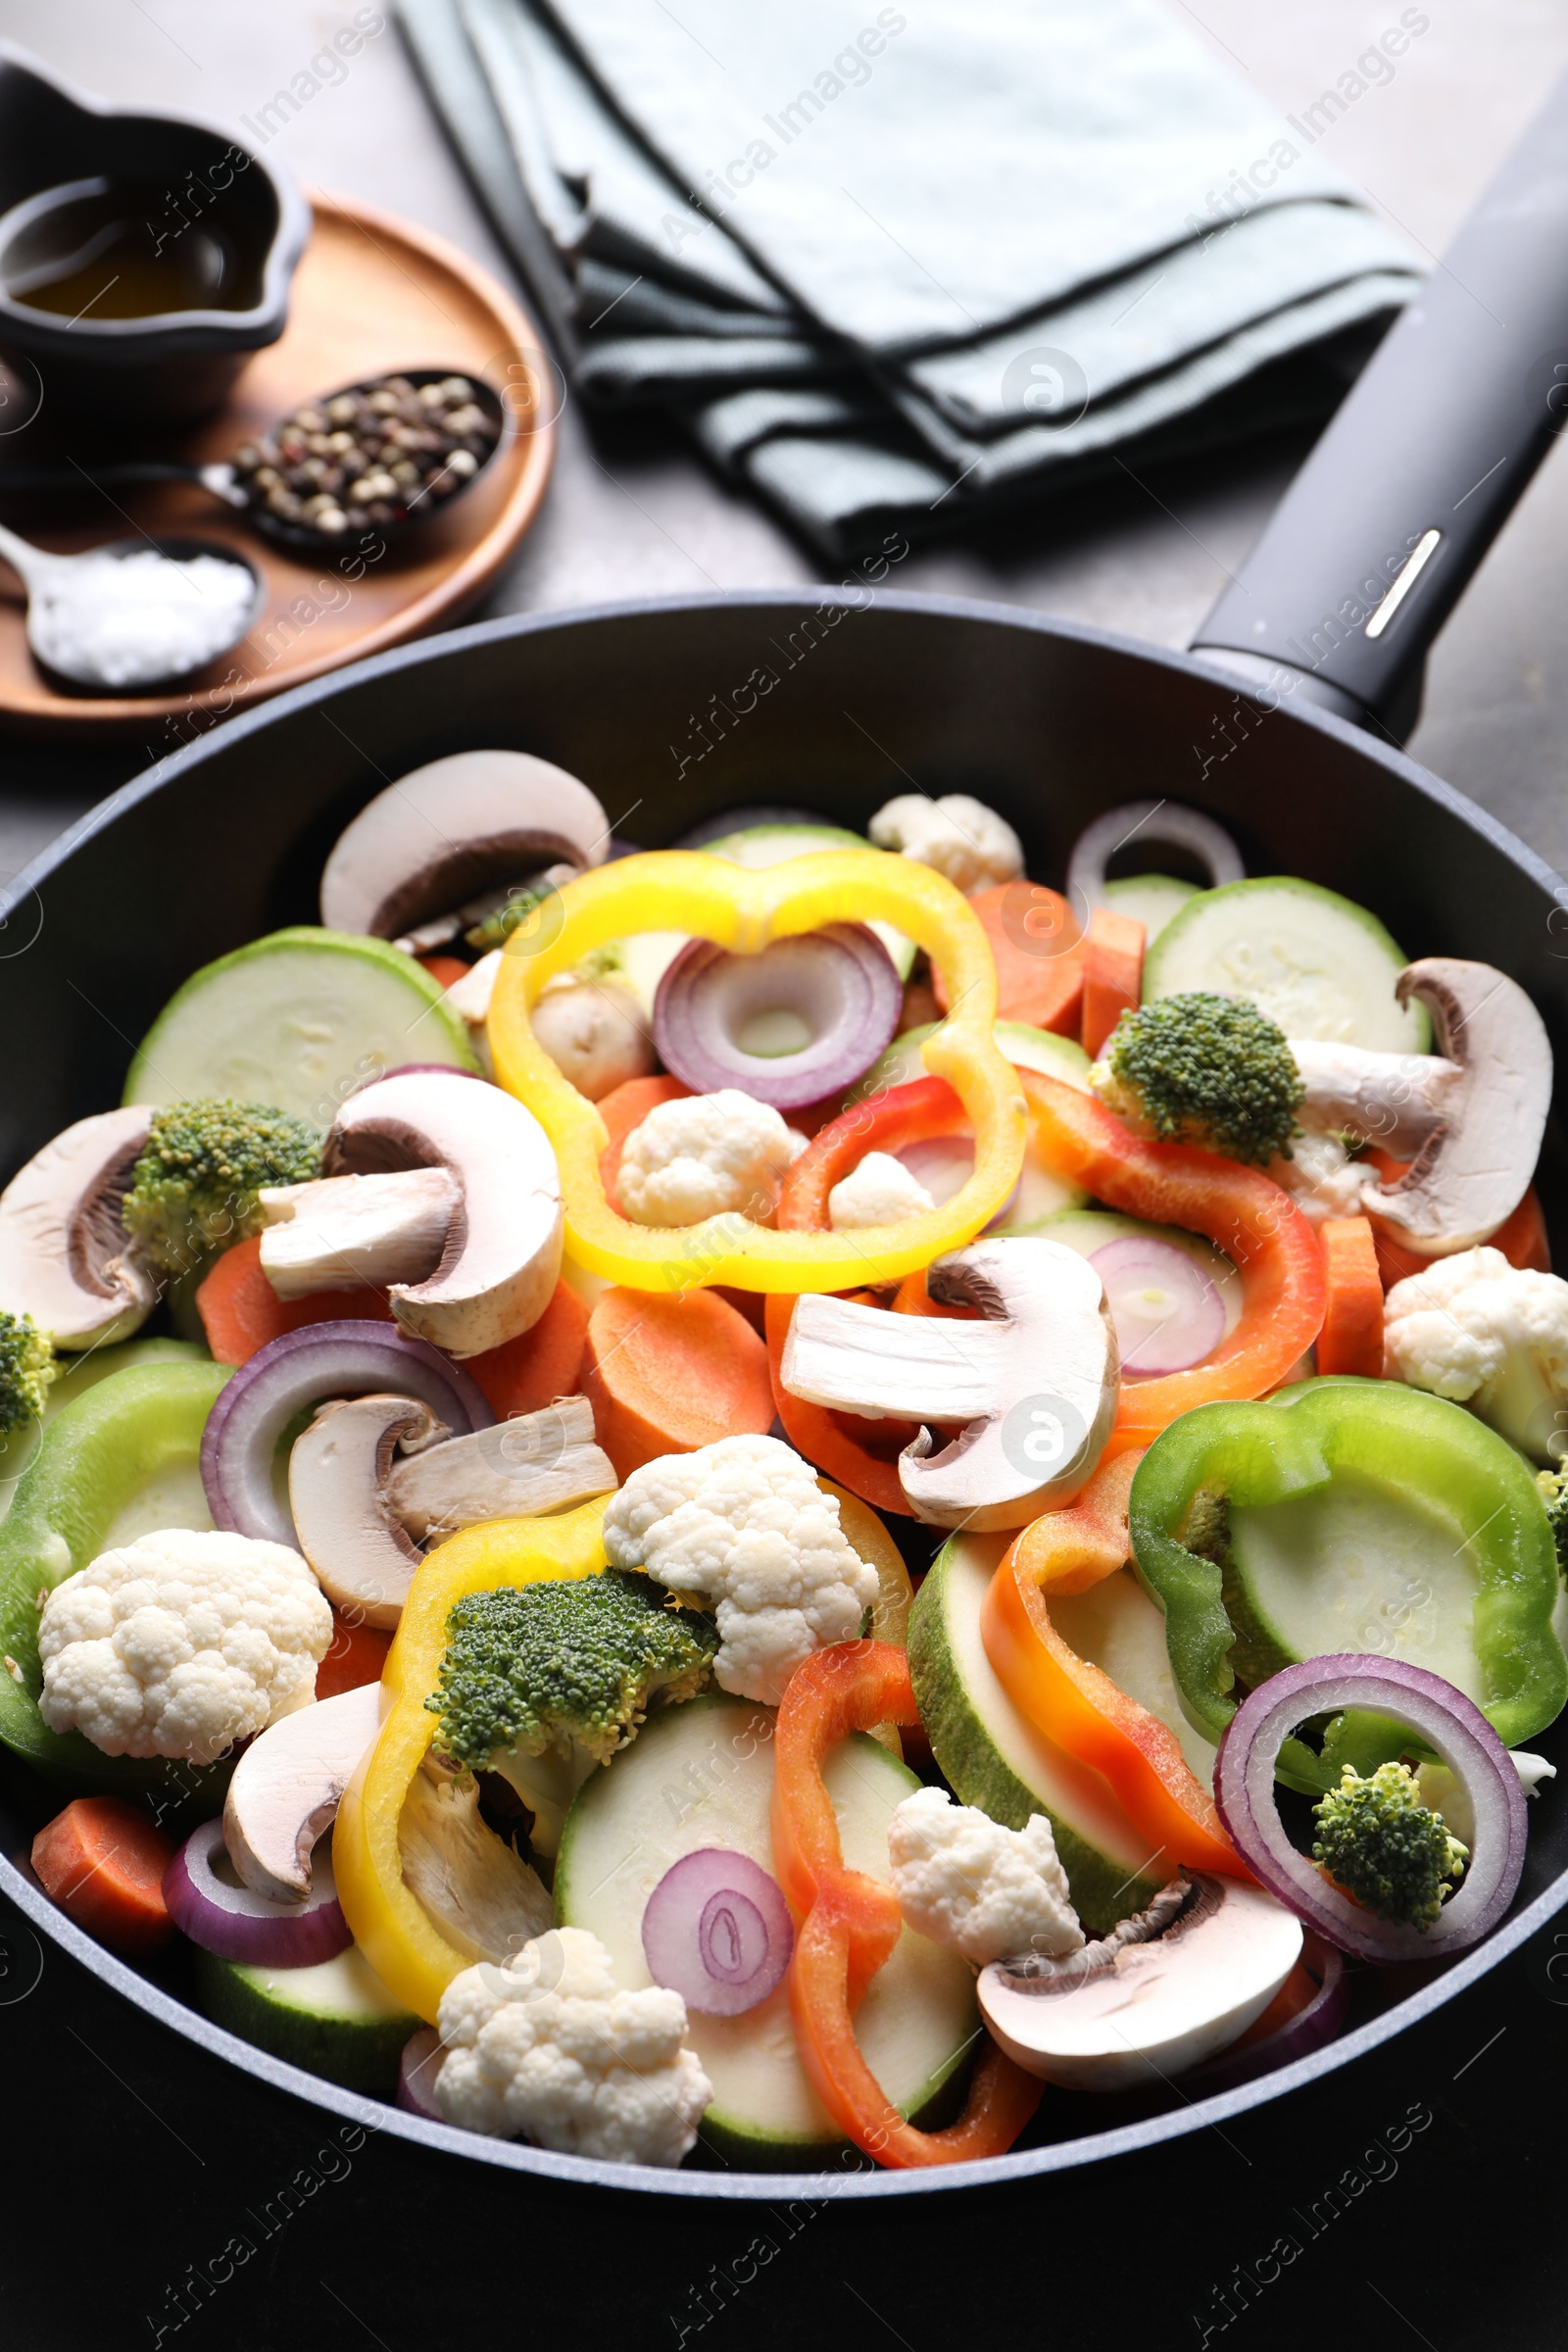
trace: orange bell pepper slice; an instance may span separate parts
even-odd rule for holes
[[[1129,1821],[1175,1866],[1250,1878],[1220,1821],[1212,1796],[1194,1776],[1170,1728],[1116,1686],[1101,1667],[1075,1653],[1052,1623],[1046,1594],[1080,1592],[1123,1567],[1132,1555],[1127,1520],[1128,1494],[1142,1452],[1127,1450],[1102,1465],[1071,1506],[1042,1515],[1015,1539],[996,1571],[982,1606],[981,1630],[986,1655],[1014,1704],[1048,1737],[1106,1779]]]
[[[1185,1371],[1124,1383],[1107,1452],[1147,1446],[1176,1418],[1202,1402],[1257,1399],[1279,1385],[1315,1340],[1323,1322],[1326,1293],[1321,1250],[1313,1228],[1286,1193],[1259,1172],[1196,1148],[1144,1140],[1089,1096],[1041,1073],[1019,1070],[1037,1151],[1045,1165],[1087,1188],[1098,1200],[1121,1213],[1200,1233],[1232,1259],[1242,1276],[1243,1310],[1236,1328],[1202,1363]]]
[[[845,1866],[836,1815],[821,1775],[826,1756],[849,1733],[889,1721],[913,1729],[919,1721],[905,1652],[887,1643],[859,1641],[816,1652],[798,1668],[787,1688],[776,1722],[772,1834],[775,1868],[799,1925],[788,1984],[803,2065],[818,2096],[841,2129],[879,2163],[900,2170],[1004,2154],[1032,2116],[1044,2087],[986,2038],[960,2118],[945,2131],[927,2132],[910,2124],[889,2100],[855,2041],[853,2018],[869,1984],[898,1942],[904,1922],[893,1888]]]

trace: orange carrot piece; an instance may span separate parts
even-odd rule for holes
[[[332,1642],[317,1669],[316,1699],[321,1700],[380,1680],[392,1637],[389,1631],[350,1621],[333,1608],[334,1629]]]
[[[1091,914],[1084,955],[1081,1043],[1091,1057],[1097,1057],[1123,1010],[1135,1010],[1140,1004],[1146,936],[1144,923],[1106,906],[1096,906]]]
[[[393,1319],[385,1291],[363,1283],[351,1291],[324,1292],[288,1301],[278,1299],[260,1264],[260,1236],[255,1236],[223,1252],[197,1291],[196,1299],[214,1360],[238,1367],[271,1340],[310,1324],[335,1320]]]
[[[731,1434],[767,1434],[775,1414],[765,1345],[742,1316],[710,1290],[670,1296],[615,1287],[604,1292],[590,1314],[581,1387],[593,1403],[597,1437],[622,1481],[635,1469],[664,1453],[693,1450]]]
[[[540,1410],[558,1397],[576,1394],[587,1335],[588,1310],[580,1296],[562,1278],[542,1316],[530,1329],[499,1347],[465,1360],[465,1369],[474,1378],[498,1418],[506,1419]]]
[[[667,1076],[634,1078],[610,1091],[597,1105],[610,1137],[600,1159],[601,1178],[607,1199],[613,1205],[616,1200],[616,1183],[621,1153],[626,1140],[656,1106],[667,1102],[686,1098],[692,1092],[677,1079]]]
[[[1324,1321],[1315,1347],[1318,1373],[1381,1377],[1383,1368],[1383,1290],[1374,1236],[1368,1219],[1361,1216],[1326,1220],[1318,1230],[1324,1256],[1326,1298]]]
[[[415,958],[444,992],[466,978],[472,966],[459,957],[438,954],[432,954]]]
[[[163,1879],[175,1850],[172,1842],[127,1800],[107,1795],[74,1799],[37,1834],[31,1847],[32,1869],[47,1895],[80,1928],[116,1951],[139,1955],[166,1941],[174,1932],[162,1893]]]
[[[1066,901],[1048,887],[1020,879],[978,892],[968,902],[985,929],[997,967],[999,990],[998,1017],[1028,1024],[1075,1038],[1079,1035],[1084,975],[1084,942],[1078,922]],[[944,1013],[950,1008],[942,974],[933,969],[932,988]]]

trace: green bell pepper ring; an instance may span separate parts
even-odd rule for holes
[[[1539,1734],[1568,1701],[1568,1661],[1551,1624],[1559,1591],[1552,1535],[1530,1466],[1496,1434],[1456,1404],[1393,1382],[1333,1377],[1298,1383],[1266,1401],[1204,1404],[1173,1423],[1150,1447],[1133,1481],[1128,1517],[1138,1575],[1165,1615],[1167,1650],[1184,1708],[1193,1724],[1217,1742],[1239,1704],[1238,1683],[1251,1689],[1294,1659],[1346,1650],[1403,1657],[1460,1681],[1509,1747]],[[1310,1794],[1337,1784],[1343,1761],[1398,1754],[1409,1737],[1363,1715],[1332,1726],[1321,1756],[1298,1738],[1282,1751],[1280,1778]],[[1457,1587],[1474,1578],[1467,1624],[1456,1619]]]
[[[204,1818],[220,1802],[232,1761],[197,1766],[172,1758],[108,1756],[78,1733],[57,1734],[44,1723],[37,1702],[43,1676],[37,1648],[40,1596],[98,1556],[120,1508],[153,1478],[198,1461],[206,1419],[231,1369],[209,1361],[148,1363],[118,1372],[89,1390],[49,1424],[20,1482],[0,1533],[0,1740],[36,1770],[75,1789],[150,1796],[158,1819]]]

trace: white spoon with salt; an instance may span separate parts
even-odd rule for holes
[[[243,554],[205,540],[124,539],[70,557],[43,550],[0,525],[0,554],[21,578],[27,592],[26,631],[30,650],[42,668],[80,689],[147,695],[177,685],[214,662],[244,635],[258,614],[265,592],[261,574]]]

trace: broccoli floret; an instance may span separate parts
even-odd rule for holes
[[[36,1421],[43,1409],[46,1394],[57,1373],[51,1340],[37,1329],[30,1316],[0,1309],[0,1440]]]
[[[499,1772],[508,1779],[534,1815],[532,1842],[536,1855],[556,1852],[566,1805],[589,1771],[633,1740],[653,1703],[677,1703],[696,1695],[709,1681],[719,1639],[711,1616],[667,1606],[667,1596],[643,1574],[608,1569],[600,1575],[476,1592],[457,1601],[448,1620],[448,1645],[437,1688],[424,1704],[440,1717],[439,1745],[462,1768]]]
[[[261,1229],[256,1196],[260,1188],[309,1181],[320,1172],[320,1138],[299,1117],[268,1105],[224,1100],[172,1104],[153,1112],[147,1145],[136,1162],[132,1185],[122,1203],[123,1222],[154,1263],[172,1275],[187,1274],[223,1249]]]
[[[1283,1031],[1249,999],[1196,992],[1164,998],[1120,1017],[1091,1077],[1095,1091],[1116,1114],[1161,1141],[1198,1145],[1243,1162],[1263,1165],[1276,1156],[1288,1156],[1304,1089]]]
[[[1553,1532],[1560,1577],[1568,1584],[1568,1472],[1559,1470],[1538,1472],[1537,1483]]]
[[[1376,1916],[1426,1931],[1437,1920],[1453,1882],[1462,1876],[1469,1849],[1450,1834],[1442,1816],[1420,1802],[1418,1784],[1406,1764],[1386,1761],[1366,1780],[1347,1765],[1338,1788],[1329,1791],[1313,1809],[1317,1832],[1311,1854],[1335,1883]]]
[[[503,902],[471,926],[465,934],[466,944],[482,953],[505,946],[514,931],[529,918],[546,898],[555,895],[553,886],[523,884],[512,891]]]

